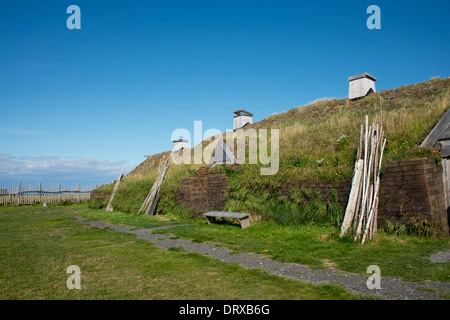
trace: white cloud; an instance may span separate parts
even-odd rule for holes
[[[89,184],[102,184],[111,182],[123,168],[125,173],[131,169],[125,161],[111,161],[100,159],[83,157],[85,158],[71,159],[49,156],[31,157],[23,156],[14,156],[6,154],[0,154],[0,184],[15,183],[19,180],[24,181],[30,181],[29,183],[39,182],[56,184],[54,183],[79,183],[84,185]]]

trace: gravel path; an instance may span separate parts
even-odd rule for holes
[[[153,243],[158,247],[166,249],[174,247],[182,247],[188,252],[204,254],[224,262],[236,263],[247,268],[256,268],[264,270],[274,275],[287,277],[298,280],[315,284],[335,283],[343,286],[348,290],[357,294],[372,295],[388,299],[403,300],[434,300],[441,299],[437,290],[446,291],[450,291],[450,283],[436,282],[429,281],[424,283],[407,282],[397,278],[389,277],[381,277],[381,289],[368,289],[366,282],[370,275],[364,276],[343,271],[332,268],[324,270],[312,270],[307,266],[291,263],[282,263],[274,261],[264,256],[251,253],[235,254],[231,254],[231,251],[225,248],[217,247],[211,243],[195,243],[190,240],[178,239],[173,239],[173,234],[152,234],[153,230],[182,226],[184,225],[170,225],[147,229],[132,230],[134,227],[108,224],[96,221],[85,221],[86,218],[75,216],[79,221],[102,229],[109,228],[120,232],[124,232],[134,234],[139,238]],[[441,261],[443,259],[448,259],[450,252],[447,252],[442,255],[438,255],[434,259]]]
[[[448,251],[444,251],[438,252],[430,256],[429,258],[432,262],[437,263],[445,263],[450,262],[450,250],[446,250]]]

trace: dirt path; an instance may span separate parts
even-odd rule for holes
[[[236,263],[247,268],[258,268],[266,271],[274,275],[287,277],[302,281],[317,284],[334,283],[344,286],[347,290],[357,294],[372,295],[388,299],[403,300],[436,300],[441,298],[437,290],[446,291],[450,291],[450,284],[441,282],[430,282],[422,283],[408,282],[397,278],[389,277],[381,277],[381,289],[368,289],[366,282],[369,275],[367,277],[338,270],[333,268],[324,270],[312,270],[307,266],[291,263],[282,263],[274,261],[264,256],[250,253],[238,254],[231,254],[231,251],[225,248],[217,247],[211,243],[195,243],[190,240],[176,239],[170,239],[174,236],[170,234],[152,234],[153,230],[168,228],[183,226],[184,225],[171,225],[146,229],[131,230],[135,228],[129,226],[108,224],[96,221],[84,221],[87,219],[75,215],[78,221],[103,229],[108,228],[112,229],[116,231],[134,234],[139,238],[153,243],[158,247],[166,249],[174,247],[182,247],[188,252],[204,254],[224,262]]]

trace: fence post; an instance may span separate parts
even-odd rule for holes
[[[18,205],[22,204],[21,203],[21,181],[19,181],[18,186]]]
[[[78,182],[77,187],[77,202],[80,202],[80,185]]]
[[[39,203],[42,203],[42,199],[41,192],[42,188],[42,184],[40,181],[39,186]]]
[[[58,202],[60,205],[61,201],[61,184],[59,184],[58,189]]]

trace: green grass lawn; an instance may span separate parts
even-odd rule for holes
[[[297,263],[316,268],[334,267],[341,270],[365,275],[368,265],[378,265],[381,269],[382,275],[402,278],[406,280],[419,282],[429,280],[448,282],[450,278],[450,263],[433,263],[427,258],[433,253],[450,248],[450,242],[448,238],[444,239],[406,235],[398,236],[386,234],[380,231],[373,240],[367,242],[363,245],[348,238],[339,238],[337,228],[313,225],[289,226],[282,226],[275,223],[263,222],[253,223],[251,227],[243,230],[236,224],[216,224],[208,225],[205,220],[186,219],[182,220],[173,220],[175,216],[150,217],[146,216],[116,212],[112,214],[99,210],[84,210],[79,213],[90,219],[119,224],[129,225],[142,228],[152,226],[156,223],[192,223],[186,226],[153,231],[157,233],[172,233],[181,238],[192,239],[197,242],[212,242],[230,249],[236,252],[250,252],[267,255],[276,261]],[[170,221],[157,221],[161,219]]]
[[[393,236],[380,233],[372,240],[363,245],[350,239],[340,239],[336,229],[311,225],[291,227],[259,222],[249,228],[242,230],[239,226],[231,225],[209,225],[202,223],[189,226],[154,231],[161,233],[170,232],[181,238],[186,238],[201,242],[210,241],[238,252],[250,252],[264,254],[275,260],[282,262],[290,262],[306,265],[316,269],[334,267],[341,270],[365,275],[368,266],[373,265],[379,266],[383,276],[392,276],[418,282],[428,280],[441,281],[445,282],[450,281],[450,263],[432,263],[427,257],[437,251],[449,249],[449,241],[445,239],[420,238],[413,236]]]
[[[88,218],[141,227],[148,227],[179,222],[170,217],[160,218],[117,213],[105,213],[100,210],[90,210],[83,206],[57,207],[31,207],[0,208],[0,299],[218,299],[266,299],[270,300],[311,299],[357,299],[366,298],[349,293],[338,285],[314,285],[272,275],[256,269],[246,269],[236,264],[224,263],[199,254],[185,253],[178,250],[163,250],[130,234],[117,232],[109,229],[102,230],[78,222],[73,215],[77,214]],[[69,265],[78,265],[81,270],[81,290],[70,290],[65,286],[69,275],[65,272]],[[222,234],[228,236],[236,232],[238,228],[223,229],[217,226],[211,226],[212,233]],[[198,224],[192,229],[182,229],[200,232],[205,224]],[[251,228],[249,234],[257,230]]]

